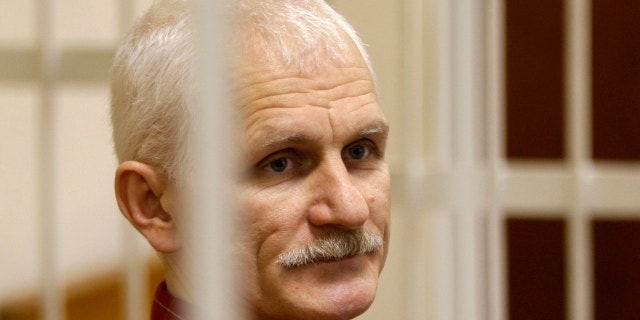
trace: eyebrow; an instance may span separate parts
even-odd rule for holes
[[[265,142],[262,146],[269,147],[274,145],[287,144],[301,144],[319,140],[301,133],[286,133],[269,140]]]
[[[389,130],[388,126],[385,122],[384,124],[377,124],[373,126],[364,129],[360,131],[357,135],[358,137],[362,137],[376,135],[387,135]]]
[[[265,150],[269,150],[279,146],[286,145],[297,145],[304,144],[312,142],[316,142],[319,140],[302,133],[292,132],[294,133],[288,133],[278,134],[261,143],[256,146],[255,150],[255,154],[261,154],[265,152]]]

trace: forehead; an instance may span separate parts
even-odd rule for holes
[[[265,108],[276,107],[293,107],[316,106],[324,108],[332,108],[333,102],[343,99],[355,99],[366,95],[372,100],[377,101],[374,83],[367,68],[362,66],[350,66],[326,68],[316,73],[303,73],[289,70],[262,68],[248,69],[237,87],[236,96],[237,102],[243,114],[249,115]]]
[[[356,45],[351,41],[347,41],[349,44],[338,60],[329,56],[315,57],[316,62],[309,62],[303,59],[299,61],[284,61],[272,55],[264,54],[259,51],[246,51],[236,57],[234,65],[234,85],[236,101],[243,111],[252,111],[246,108],[253,106],[262,99],[271,97],[286,98],[281,95],[289,94],[289,98],[296,93],[305,94],[312,93],[307,97],[315,97],[330,98],[334,95],[339,95],[345,90],[368,90],[375,94],[375,87],[369,67],[365,61]]]
[[[244,146],[249,152],[268,147],[272,141],[283,142],[323,142],[348,139],[360,135],[373,135],[386,136],[387,124],[378,104],[374,82],[364,61],[360,60],[356,63],[328,67],[312,72],[301,72],[292,68],[279,68],[268,65],[251,64],[242,70],[244,74],[237,86],[237,101],[241,111],[244,133]]]

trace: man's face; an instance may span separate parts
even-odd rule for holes
[[[244,121],[242,140],[243,156],[247,161],[241,186],[242,236],[239,246],[242,281],[246,300],[260,317],[294,319],[349,319],[365,311],[373,301],[379,274],[383,267],[388,249],[390,209],[390,175],[384,156],[388,127],[377,101],[373,80],[363,60],[354,47],[350,63],[305,74],[256,59],[240,68],[238,95]],[[356,230],[365,231],[378,236],[385,243],[366,254],[352,254],[339,258],[320,258],[311,251],[311,260],[292,267],[281,263],[285,254],[314,243],[330,234],[342,235]]]

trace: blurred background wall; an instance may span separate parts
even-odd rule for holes
[[[598,0],[535,1],[515,0],[329,0],[356,27],[369,48],[382,92],[383,107],[392,126],[388,155],[393,174],[393,214],[391,250],[375,304],[360,319],[629,319],[640,314],[640,305],[634,302],[640,294],[640,93],[640,25],[640,3]],[[149,247],[128,227],[115,205],[112,186],[116,162],[112,152],[108,114],[108,71],[112,54],[133,17],[140,16],[152,0],[104,1],[58,0],[50,7],[51,26],[42,30],[41,0],[6,0],[0,2],[0,270],[0,319],[42,319],[39,309],[43,269],[42,248],[48,246],[57,254],[52,266],[68,319],[120,319],[147,311],[146,305],[127,314],[126,278],[144,287],[145,297],[162,274]],[[60,65],[54,86],[42,85],[45,66],[39,56],[43,41],[52,45]],[[43,199],[39,194],[42,176],[51,178],[51,197]],[[42,227],[42,214],[52,215],[50,244]],[[43,103],[51,105],[50,127],[43,126]],[[50,141],[50,158],[41,159],[42,141]]]
[[[107,80],[111,57],[129,19],[126,14],[139,15],[151,1],[132,1],[124,7],[125,1],[55,1],[48,9],[51,21],[47,22],[40,11],[44,1],[11,1],[0,2],[0,138],[0,152],[3,158],[0,167],[0,233],[3,239],[0,243],[0,304],[5,306],[0,318],[19,317],[8,310],[17,305],[32,305],[38,298],[42,281],[43,261],[41,246],[44,241],[40,218],[45,211],[54,217],[50,226],[56,242],[50,244],[56,254],[54,269],[60,286],[80,294],[93,286],[104,287],[120,279],[119,273],[122,268],[125,246],[139,246],[140,239],[124,237],[124,225],[114,201],[112,182],[116,163],[111,148],[108,107],[109,101]],[[45,34],[60,65],[56,76],[58,80],[50,90],[42,80],[46,73],[46,66],[40,55]],[[39,191],[43,170],[50,172],[53,183],[50,187],[52,200],[41,206]],[[42,159],[40,140],[42,134],[49,136],[50,158]],[[52,111],[47,121],[51,124],[51,130],[43,125],[43,107],[50,99]],[[141,244],[139,253],[149,258],[153,255]]]

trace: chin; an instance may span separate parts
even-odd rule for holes
[[[343,320],[352,319],[364,313],[370,307],[374,300],[373,296],[369,299],[361,299],[361,301],[356,302],[349,305],[339,304],[334,305],[320,312],[313,318],[305,317],[305,319],[312,319],[335,320]]]
[[[342,281],[328,285],[324,285],[310,286],[303,290],[298,298],[299,305],[296,306],[295,314],[283,318],[288,319],[323,320],[337,320],[352,319],[364,313],[372,304],[376,295],[377,279],[364,277],[359,279],[352,279],[349,281]],[[302,295],[306,296],[304,300]]]
[[[275,319],[332,320],[353,319],[366,311],[373,303],[376,293],[379,273],[381,268],[380,256],[356,256],[351,258],[330,262],[313,264],[294,269],[283,269],[274,265],[271,273],[262,278],[262,285],[253,297],[258,299],[249,299],[259,319]]]
[[[360,296],[356,301],[337,301],[333,302],[329,301],[325,301],[326,303],[321,302],[317,305],[310,307],[304,307],[276,318],[290,320],[294,319],[305,320],[345,320],[352,319],[364,313],[371,305],[373,301],[373,295],[369,297]]]

